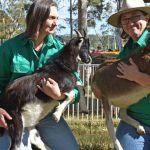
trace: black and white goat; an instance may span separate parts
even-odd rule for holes
[[[2,107],[7,110],[8,113],[12,116],[13,120],[6,120],[8,125],[8,130],[11,137],[11,145],[10,150],[16,150],[19,146],[21,142],[23,129],[25,127],[33,127],[43,118],[58,105],[58,102],[46,95],[37,88],[37,85],[40,85],[41,79],[45,78],[46,79],[51,78],[57,82],[61,91],[61,92],[71,94],[71,90],[73,89],[76,84],[77,80],[74,74],[77,71],[78,65],[77,57],[80,56],[81,60],[85,63],[89,63],[91,60],[90,56],[89,49],[82,48],[82,44],[84,45],[86,41],[84,37],[78,32],[76,31],[78,36],[72,39],[65,45],[61,54],[56,58],[52,60],[48,60],[48,62],[41,68],[37,70],[34,74],[22,77],[15,80],[12,84],[7,87],[5,94],[5,99],[3,102]],[[68,99],[66,101],[62,102],[63,108],[60,108],[61,110],[67,107],[65,106],[72,102]],[[56,117],[58,114],[58,108],[57,113],[53,115]],[[62,112],[58,115],[58,121]]]
[[[108,130],[109,133],[113,141],[116,150],[123,150],[123,149],[115,135],[113,124],[111,116],[111,105],[115,106],[120,107],[120,118],[137,129],[138,134],[145,134],[145,130],[143,126],[136,120],[127,115],[127,108],[131,105],[137,102],[142,98],[148,94],[150,93],[150,89],[140,85],[135,82],[124,79],[117,77],[120,73],[117,68],[118,64],[121,62],[128,63],[126,64],[130,65],[129,58],[119,60],[113,63],[105,63],[101,65],[100,66],[95,73],[92,80],[91,86],[92,90],[97,98],[101,100],[102,100],[103,105],[106,116],[106,123]],[[145,73],[150,75],[150,41],[149,39],[147,48],[144,48],[140,50],[136,53],[131,56],[130,56],[138,67],[141,72]]]

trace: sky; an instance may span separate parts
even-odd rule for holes
[[[59,35],[60,34],[70,34],[70,29],[69,25],[66,24],[64,20],[65,19],[69,18],[70,16],[69,11],[67,11],[70,5],[69,0],[61,0],[61,3],[58,4],[58,7],[62,9],[58,9],[59,17],[59,24],[63,24],[64,25],[65,23],[66,29],[62,29],[61,31],[57,31]],[[88,34],[95,34],[100,32],[99,24],[100,26],[101,22],[100,22],[96,23],[98,24],[96,27],[96,33],[94,28],[88,28]],[[74,19],[78,18],[76,17],[78,16],[73,16]],[[106,4],[108,0],[105,0],[105,2]],[[116,8],[115,4],[114,6],[114,10]]]
[[[70,15],[69,12],[70,11],[67,11],[70,5],[70,4],[69,0],[61,0],[61,1],[58,5],[59,8],[62,8],[58,10],[59,16],[59,24],[62,24],[66,26],[66,29],[64,29],[60,31],[58,31],[58,34],[70,34],[70,26],[65,23],[64,19],[68,19]],[[100,27],[100,24],[104,23],[102,22],[98,22],[96,28],[96,33],[94,28],[88,28],[88,34],[93,34],[100,33],[101,35],[101,31],[99,25]],[[112,6],[113,4],[114,12],[111,13],[114,13],[115,12],[117,5],[116,7],[116,3],[112,2],[114,1],[112,0],[111,1]],[[111,0],[105,0],[105,4],[106,3]],[[75,19],[78,17],[76,16],[72,17]],[[110,26],[109,26],[110,29],[114,27]],[[147,3],[147,5],[150,5],[150,3]],[[71,0],[73,1],[75,0]]]
[[[70,34],[70,29],[69,25],[66,24],[65,19],[68,19],[70,16],[68,9],[70,5],[69,2],[69,0],[61,0],[61,3],[58,4],[59,10],[58,8],[59,20],[59,24],[62,24],[66,26],[66,29],[63,29],[61,32],[57,31],[61,34]]]

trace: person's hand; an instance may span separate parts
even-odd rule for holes
[[[136,79],[137,79],[140,72],[137,66],[133,61],[131,58],[129,59],[130,65],[125,64],[127,63],[121,62],[119,63],[117,68],[118,70],[121,74],[122,75],[117,75],[117,77],[125,79],[132,81],[136,81]]]
[[[64,94],[61,93],[57,82],[56,83],[53,79],[49,78],[47,80],[44,78],[43,80],[42,78],[40,85],[37,85],[39,89],[47,95],[51,97],[56,100],[60,100],[65,98]]]
[[[7,129],[8,128],[5,118],[9,120],[13,119],[12,118],[4,109],[0,108],[0,127],[3,127]]]

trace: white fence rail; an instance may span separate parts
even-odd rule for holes
[[[92,92],[91,91],[89,83],[90,81],[89,75],[93,76],[95,71],[98,66],[97,64],[80,64],[79,66],[79,70],[81,78],[85,86],[85,92],[87,108],[89,110],[89,114],[87,114],[87,115],[80,112],[80,108],[79,103],[75,104],[73,104],[69,105],[67,109],[64,114],[65,117],[69,119],[69,118],[86,119],[104,119],[104,112],[103,108],[102,103],[100,100],[96,99]],[[118,114],[119,108],[112,106],[111,109],[111,113],[112,117],[116,118],[116,119],[118,118]]]

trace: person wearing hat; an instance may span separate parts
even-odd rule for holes
[[[132,54],[136,52],[140,49],[146,47],[150,38],[149,16],[150,14],[150,7],[146,6],[143,0],[124,0],[121,8],[120,11],[114,14],[108,18],[108,23],[115,27],[120,28],[122,31],[121,37],[124,38],[128,38],[128,40],[123,49],[120,53],[118,57],[120,59],[122,59],[128,57]],[[138,121],[144,126],[146,132],[147,133],[143,135],[139,135],[134,127],[128,124],[121,120],[117,129],[116,135],[121,144],[123,148],[123,150],[150,150],[150,94],[143,98],[137,103],[130,106],[127,111],[128,115]],[[118,69],[121,73],[121,75],[117,75],[117,77],[129,80],[137,83],[143,86],[150,88],[150,75],[144,73],[140,71],[132,59],[129,59],[130,63],[130,65],[124,64],[126,63],[121,63],[118,65]]]
[[[53,36],[58,23],[58,6],[55,0],[34,0],[28,10],[26,18],[26,28],[24,32],[4,42],[0,47],[0,128],[5,128],[4,134],[0,134],[0,150],[10,150],[11,141],[10,136],[8,132],[8,125],[6,120],[14,120],[13,116],[3,109],[1,105],[5,98],[5,90],[8,85],[20,77],[33,74],[37,69],[42,67],[48,60],[52,60],[61,53],[64,46],[65,45]],[[43,142],[46,146],[47,150],[49,149],[54,150],[79,150],[79,145],[68,124],[62,116],[58,123],[54,120],[52,116],[52,111],[47,116],[42,119],[36,124],[36,128],[38,131]],[[64,93],[60,91],[58,84],[53,79],[49,78],[50,79],[42,79],[41,82],[42,86],[38,88],[48,96],[52,97],[54,100],[59,101],[64,100],[66,97]],[[22,139],[21,146],[17,145],[19,147],[14,150],[31,150],[30,139],[28,129],[27,131],[26,127],[22,134]],[[72,90],[73,94],[67,95],[68,98],[73,100],[77,102],[80,98],[80,94],[78,89],[76,87]],[[32,110],[31,108],[31,113],[36,109],[38,113],[38,108],[36,107]],[[79,82],[80,80],[79,75],[75,72]],[[16,101],[12,104],[16,105]]]

